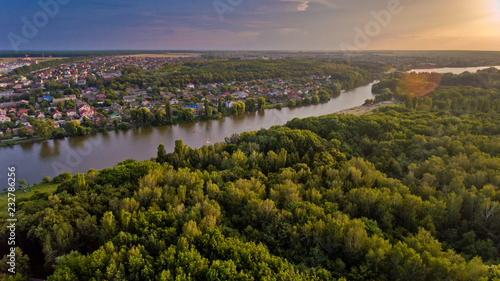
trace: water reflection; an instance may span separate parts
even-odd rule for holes
[[[39,157],[43,159],[48,159],[53,158],[59,155],[60,153],[60,145],[59,141],[55,140],[51,142],[45,141],[40,144]]]
[[[30,142],[32,143],[24,143],[19,145],[24,149],[28,150],[32,150],[34,147],[36,143],[34,142]],[[10,147],[13,148],[13,147],[14,146]]]
[[[92,136],[83,136],[71,137],[67,138],[67,142],[69,146],[75,149],[78,149],[84,146],[85,142],[85,140],[91,137],[99,137],[96,135]]]

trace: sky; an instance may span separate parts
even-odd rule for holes
[[[500,50],[500,0],[189,0],[4,0],[0,0],[0,50],[105,50],[109,49],[132,50],[318,50],[324,51],[345,50]]]

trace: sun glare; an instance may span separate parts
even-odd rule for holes
[[[495,18],[500,20],[500,0],[489,0],[490,3],[489,8],[494,14]]]

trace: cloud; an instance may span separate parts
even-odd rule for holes
[[[337,8],[338,6],[334,3],[331,2],[333,1],[325,0],[279,0],[282,2],[292,2],[296,4],[296,11],[306,11],[309,9],[310,5],[314,3],[318,4],[322,4],[324,6],[331,8]]]

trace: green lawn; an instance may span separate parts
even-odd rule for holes
[[[41,192],[49,192],[54,193],[57,188],[60,184],[48,183],[44,183],[33,186],[29,192],[24,192],[20,189],[15,192],[14,192],[16,200],[16,204],[22,199],[28,199],[33,195],[35,190],[37,190]],[[3,192],[5,193],[0,193],[0,218],[3,218],[7,216],[7,209],[8,197],[7,193]]]

